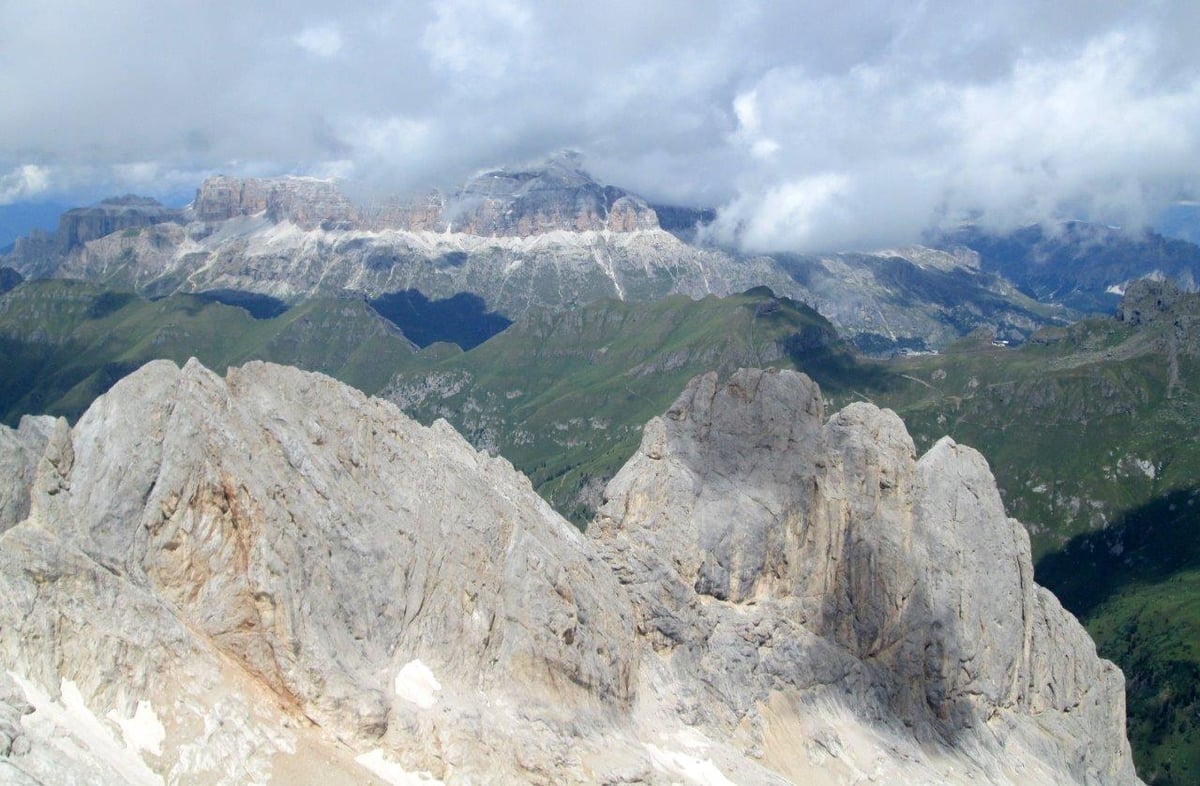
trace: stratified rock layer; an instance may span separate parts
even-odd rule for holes
[[[390,405],[315,374],[255,362],[220,378],[192,362],[182,369],[156,361],[114,386],[70,430],[64,421],[33,421],[0,443],[5,466],[35,468],[33,481],[13,481],[11,497],[28,496],[27,516],[0,539],[0,781],[99,783],[418,783],[787,783],[913,782],[1124,783],[1135,781],[1124,737],[1120,673],[1096,656],[1087,635],[1031,578],[1027,538],[1003,510],[983,458],[945,439],[919,461],[898,418],[863,404],[824,420],[817,386],[800,374],[741,370],[723,385],[712,375],[696,379],[667,415],[648,424],[641,451],[613,481],[591,538],[582,537],[544,504],[507,462],[477,453],[444,423],[421,428]]]
[[[680,238],[697,238],[697,224],[712,211],[663,207],[670,233],[661,225],[656,210],[639,196],[593,180],[576,156],[564,152],[537,165],[484,171],[450,192],[356,204],[332,181],[304,177],[250,178],[215,176],[202,182],[190,207],[174,211],[145,198],[127,197],[68,212],[56,233],[34,232],[18,241],[0,262],[28,278],[78,278],[158,296],[179,292],[238,290],[294,301],[313,296],[375,296],[415,290],[434,300],[469,292],[483,298],[488,309],[514,320],[532,309],[565,311],[608,298],[640,303],[680,293],[694,298],[729,295],[760,286],[804,302],[825,315],[865,352],[887,354],[900,348],[940,348],[980,325],[1014,341],[1049,322],[1061,321],[1001,279],[978,271],[978,256],[960,249],[951,254],[920,247],[870,254],[746,256]]]

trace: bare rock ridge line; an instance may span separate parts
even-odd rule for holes
[[[451,195],[362,206],[351,203],[335,182],[304,178],[210,178],[202,184],[192,205],[180,211],[130,199],[67,212],[56,235],[38,233],[19,239],[5,261],[30,278],[75,278],[134,288],[149,295],[231,288],[291,300],[317,295],[379,294],[415,289],[434,299],[471,291],[485,298],[490,308],[514,317],[533,307],[559,309],[606,298],[649,300],[677,292],[694,297],[739,292],[764,283],[783,290],[791,279],[765,258],[734,265],[725,253],[692,247],[660,228],[653,210],[639,197],[596,182],[569,159],[554,159],[538,169],[497,170],[480,174]]]
[[[760,286],[814,307],[866,351],[944,346],[979,325],[1015,339],[1063,316],[1030,300],[1009,282],[980,270],[979,255],[961,247],[947,251],[916,247],[866,254],[752,256],[696,240],[706,210],[664,207],[663,221],[644,198],[593,179],[570,154],[559,154],[538,165],[485,171],[450,192],[355,202],[336,181],[299,177],[257,178],[218,176],[202,182],[191,205],[174,210],[147,198],[125,196],[66,212],[56,233],[35,232],[18,240],[0,262],[28,279],[75,278],[154,295],[229,289],[267,295],[291,302],[314,296],[374,296],[415,289],[434,300],[468,292],[484,298],[487,308],[514,320],[531,309],[565,310],[609,298],[641,303],[679,293],[694,298],[735,294]]]
[[[1020,524],[1006,517],[985,461],[973,451],[944,439],[920,459],[897,416],[861,403],[825,419],[818,387],[800,373],[750,370],[696,378],[665,415],[648,423],[640,451],[609,484],[604,508],[585,537],[554,513],[507,462],[476,452],[444,422],[422,428],[391,406],[317,374],[255,362],[220,378],[199,365],[156,361],[115,385],[74,426],[44,418],[0,434],[6,499],[27,499],[0,511],[20,521],[0,530],[0,780],[21,784],[75,779],[82,783],[853,783],[857,782],[1136,783],[1125,737],[1121,674],[1096,654],[1083,629],[1032,578],[1028,541]]]
[[[192,747],[210,745],[230,784],[255,779],[274,753],[400,748],[412,769],[440,771],[451,763],[467,777],[493,771],[516,781],[521,767],[549,770],[568,736],[560,703],[598,726],[630,697],[635,668],[631,614],[608,570],[587,555],[580,535],[547,507],[507,462],[479,454],[443,423],[426,430],[392,407],[324,377],[265,364],[250,364],[223,380],[193,362],[181,370],[168,362],[150,363],[96,402],[70,432],[60,423],[39,463],[29,519],[5,533],[0,568],[12,601],[0,611],[0,659],[8,669],[56,694],[63,679],[75,684],[97,716],[134,717],[139,701],[148,701],[167,730],[157,774],[164,779],[216,777]],[[34,751],[62,752],[33,725]],[[370,780],[350,759],[351,782]],[[554,731],[543,743],[534,734],[541,724]],[[227,738],[211,738],[216,721]],[[273,743],[256,752],[260,738]]]
[[[203,181],[190,208],[198,221],[215,222],[263,214],[274,223],[288,221],[304,229],[407,230],[417,232],[455,232],[486,237],[530,237],[554,231],[606,231],[625,232],[660,229],[655,212],[645,201],[616,187],[599,185],[579,168],[579,160],[557,156],[540,169],[494,170],[479,174],[449,196],[434,192],[421,199],[360,206],[351,202],[333,181],[304,178],[244,178],[217,176]]]
[[[1134,778],[1123,730],[1123,679],[1117,667],[1098,658],[1087,634],[1050,593],[1034,584],[1028,536],[1020,523],[1008,517],[983,456],[945,437],[918,460],[911,439],[896,414],[859,402],[824,420],[818,386],[799,373],[741,370],[723,385],[713,373],[694,380],[665,416],[648,423],[639,453],[612,479],[592,534],[634,598],[640,632],[709,688],[708,707],[749,709],[771,703],[777,693],[849,692],[870,717],[896,717],[919,740],[989,740],[1002,743],[991,763],[998,773],[1006,768],[1004,750],[1044,751],[1046,739],[1059,739],[1056,756],[1075,782],[1129,782]],[[821,672],[804,653],[817,642],[833,646]],[[752,618],[757,652],[744,647],[745,629]]]

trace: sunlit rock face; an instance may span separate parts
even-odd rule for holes
[[[942,347],[979,326],[1014,341],[1065,315],[1037,305],[1004,279],[980,270],[978,255],[963,248],[941,251],[918,246],[870,253],[748,255],[700,241],[700,223],[712,219],[713,211],[663,206],[664,221],[642,197],[592,179],[576,156],[564,152],[536,165],[484,170],[453,191],[403,197],[349,195],[337,181],[305,177],[256,178],[216,176],[203,181],[189,207],[174,210],[139,197],[124,197],[67,212],[56,234],[35,232],[18,240],[0,262],[28,278],[78,278],[155,296],[212,290],[239,290],[295,302],[311,296],[373,297],[416,289],[432,300],[469,292],[483,298],[487,308],[514,320],[534,308],[561,312],[606,298],[645,303],[677,293],[695,298],[730,295],[761,286],[811,306],[833,321],[845,338],[869,354]]]
[[[611,482],[601,514],[584,537],[553,512],[507,462],[478,453],[443,422],[422,428],[392,406],[319,375],[256,362],[219,377],[193,361],[181,369],[161,360],[147,365],[96,401],[73,429],[64,421],[33,421],[0,443],[14,495],[28,499],[21,520],[0,533],[0,772],[11,782],[150,783],[638,783],[853,783],[872,777],[881,782],[1135,783],[1123,729],[1122,676],[1096,654],[1083,629],[1032,581],[1027,538],[1005,514],[987,466],[977,453],[944,439],[920,459],[896,415],[860,403],[825,419],[817,386],[801,374],[751,370],[696,378],[665,415],[648,423],[641,450]]]

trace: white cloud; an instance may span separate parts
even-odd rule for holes
[[[831,224],[844,222],[849,208],[848,199],[851,195],[851,181],[846,175],[838,173],[823,173],[784,182],[769,188],[762,194],[735,200],[723,212],[721,221],[738,220],[738,226],[729,228],[750,248],[778,248],[803,247],[809,244],[814,233]]]
[[[1135,222],[1165,198],[1200,198],[1200,60],[1191,32],[1200,28],[1200,5],[1186,0],[1139,4],[1108,0],[983,2],[850,0],[835,14],[810,2],[691,0],[613,0],[605,5],[521,0],[406,2],[296,0],[289,10],[301,23],[281,37],[271,8],[228,0],[183,4],[112,0],[117,5],[0,4],[0,95],[5,95],[5,131],[0,140],[1,199],[118,189],[176,193],[209,172],[338,174],[367,180],[375,192],[448,185],[480,167],[534,159],[564,146],[582,150],[597,176],[655,199],[722,205],[721,236],[754,248],[814,249],[910,241],[929,225],[971,215],[1002,225],[1069,212],[1111,222]]]
[[[1200,186],[1200,77],[1185,75],[1165,84],[1155,66],[1156,37],[1144,30],[1099,35],[1073,50],[1046,55],[1023,55],[992,79],[957,82],[945,75],[923,80],[877,67],[859,66],[842,74],[815,76],[798,67],[772,70],[732,102],[739,125],[735,138],[751,150],[764,139],[782,139],[765,166],[749,161],[739,174],[739,197],[724,206],[718,236],[756,250],[829,250],[847,246],[915,240],[923,230],[974,216],[998,228],[1067,215],[1079,215],[1110,223],[1139,226],[1167,202]]]
[[[336,56],[342,51],[344,43],[341,32],[335,24],[323,24],[306,27],[292,38],[292,42],[313,56],[324,58],[330,58]]]
[[[524,48],[522,45],[533,31],[533,12],[520,0],[444,0],[436,5],[435,19],[426,27],[420,43],[426,51],[434,68],[458,74],[469,74],[475,77],[500,78]]]
[[[41,166],[30,164],[26,164],[16,167],[7,174],[0,176],[0,205],[36,198],[50,190],[51,183],[49,170]]]

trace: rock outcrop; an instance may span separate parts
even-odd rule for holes
[[[520,765],[502,759],[514,750],[535,761],[540,752],[509,738],[514,728],[565,723],[561,703],[586,716],[629,704],[636,664],[630,615],[608,570],[588,556],[578,533],[554,514],[506,462],[478,454],[448,427],[422,428],[391,407],[322,376],[254,363],[222,380],[193,362],[181,371],[169,362],[154,362],[97,401],[70,433],[56,430],[41,462],[29,520],[4,534],[5,575],[21,614],[1,609],[0,657],[6,668],[54,692],[62,679],[75,682],[88,703],[132,711],[139,700],[149,701],[169,727],[198,723],[216,708],[177,699],[179,688],[158,674],[208,673],[231,668],[273,703],[346,739],[381,745],[407,738],[416,769],[443,769],[435,754],[455,751],[480,734],[483,747],[464,757],[448,755],[460,768],[518,772]],[[60,604],[81,603],[91,621],[83,632],[54,618]],[[69,600],[70,590],[100,581],[106,589]],[[481,716],[476,694],[508,708]],[[171,738],[173,762],[189,742]],[[128,596],[144,599],[113,618]],[[437,714],[413,714],[436,698]]]
[[[47,416],[23,416],[17,429],[0,428],[0,477],[6,480],[0,484],[0,533],[25,519],[29,515],[30,499],[36,467],[56,426],[55,419]],[[64,422],[59,428],[66,427]]]
[[[132,195],[106,199],[94,206],[70,209],[61,215],[55,237],[60,252],[65,253],[90,241],[118,232],[138,229],[169,221],[179,221],[182,217],[182,212],[164,206],[154,199]]]
[[[448,225],[468,234],[525,237],[555,231],[610,231],[624,232],[659,229],[655,212],[640,198],[611,186],[601,186],[582,170],[580,157],[563,152],[536,168],[491,170],[474,177],[455,195],[447,209]]]
[[[867,404],[853,404],[825,421],[816,383],[797,373],[742,370],[722,384],[713,373],[695,380],[664,417],[649,422],[639,452],[610,483],[601,512],[590,532],[634,598],[639,628],[679,675],[700,675],[700,709],[734,732],[751,728],[750,739],[786,772],[787,731],[810,723],[797,708],[821,699],[847,702],[882,727],[932,745],[966,745],[995,778],[1002,772],[1017,782],[1035,782],[1046,772],[1081,783],[1131,782],[1135,779],[1123,730],[1123,679],[1113,664],[1099,660],[1084,630],[1047,591],[1034,585],[1028,537],[1020,523],[1006,517],[991,471],[978,453],[944,438],[919,459],[899,417]]]
[[[192,361],[183,370],[159,360],[115,385],[70,430],[62,420],[46,428],[26,519],[0,534],[0,674],[0,774],[20,784],[78,775],[79,782],[350,782],[717,783],[855,782],[1134,783],[1124,736],[1120,673],[1096,656],[1083,630],[1034,582],[1021,526],[1005,517],[987,467],[978,454],[945,440],[918,461],[902,424],[893,414],[857,404],[825,422],[816,385],[797,373],[741,371],[724,385],[711,375],[695,380],[665,418],[650,421],[640,452],[610,484],[603,513],[586,539],[553,512],[507,462],[477,453],[444,423],[421,428],[392,407],[321,376],[256,362],[222,379]]]
[[[335,226],[350,227],[359,219],[356,209],[333,181],[299,177],[277,178],[238,178],[227,176],[215,176],[205,180],[199,188],[191,206],[193,218],[205,222],[218,222],[261,214],[274,224],[289,222],[306,230]]]
[[[1193,320],[1200,314],[1200,297],[1197,293],[1184,291],[1171,279],[1143,278],[1133,282],[1126,289],[1123,297],[1116,310],[1115,316],[1117,320],[1134,326],[1156,322],[1166,317],[1178,322],[1182,319]]]
[[[601,186],[582,170],[579,156],[564,152],[535,167],[490,170],[475,176],[447,198],[437,193],[407,202],[393,202],[375,206],[353,206],[334,181],[311,178],[240,178],[219,175],[203,181],[192,204],[192,213],[199,221],[214,222],[263,214],[275,225],[286,221],[309,231],[315,228],[376,231],[457,232],[480,237],[529,237],[556,231],[603,231],[628,232],[659,229],[654,210],[638,197],[611,186]]]

